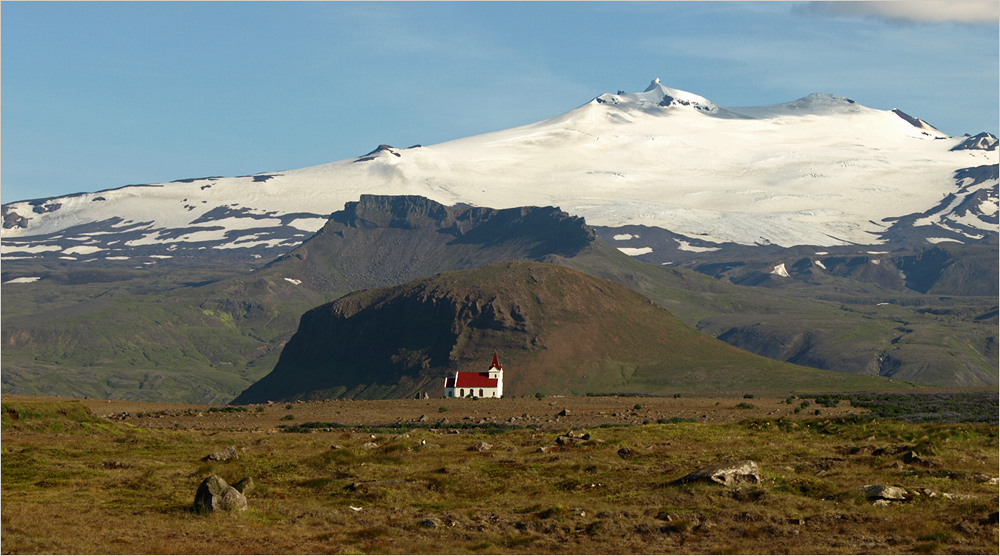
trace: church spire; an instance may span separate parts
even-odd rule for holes
[[[497,352],[494,352],[493,359],[491,366],[491,369],[503,370],[498,360],[498,357]]]

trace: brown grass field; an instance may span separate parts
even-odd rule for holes
[[[3,396],[2,443],[2,553],[255,554],[264,553],[611,554],[716,553],[765,554],[897,553],[998,554],[998,487],[988,481],[999,473],[997,424],[912,424],[874,419],[843,401],[833,409],[782,398],[638,398],[632,397],[337,401],[247,406],[241,409],[173,404]],[[213,472],[231,483],[248,476],[255,480],[246,513],[198,514],[191,510],[196,487]],[[750,458],[759,464],[764,481],[754,485],[679,484],[676,480],[701,466]],[[866,500],[859,486],[873,483],[904,487],[911,494],[907,501],[879,507]],[[227,462],[204,462],[202,457],[233,444],[240,458]],[[571,431],[591,434],[591,439],[560,447],[557,436]],[[287,432],[282,426],[321,422],[306,433]],[[921,461],[905,461],[909,451],[917,451]],[[492,446],[483,452],[472,448],[482,441]],[[623,459],[618,450],[628,447],[633,455]]]

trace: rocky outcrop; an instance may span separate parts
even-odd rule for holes
[[[728,486],[732,486],[743,483],[757,484],[761,482],[760,472],[757,463],[751,460],[743,460],[735,462],[711,465],[692,472],[680,479],[680,483],[703,482],[712,482]]]
[[[217,475],[211,475],[204,480],[198,488],[194,499],[194,510],[201,512],[228,511],[246,511],[248,507],[247,499],[244,494]],[[247,479],[239,483],[245,488],[253,482],[246,483]]]
[[[217,461],[224,462],[236,459],[239,457],[236,447],[231,444],[224,449],[208,455],[202,458],[202,461]]]
[[[998,146],[998,138],[989,133],[983,132],[973,136],[969,136],[960,143],[951,149],[951,151],[970,150],[977,150],[990,151],[997,150]]]
[[[893,502],[902,502],[909,498],[906,488],[876,484],[869,485],[864,485],[860,487],[866,498],[875,505],[883,506]]]

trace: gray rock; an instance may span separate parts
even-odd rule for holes
[[[439,519],[435,517],[426,518],[418,522],[419,526],[427,528],[439,528],[444,526],[444,523]]]
[[[884,485],[873,484],[871,485],[864,485],[860,487],[867,499],[872,501],[876,500],[899,501],[903,501],[907,499],[907,492],[904,488]]]
[[[711,465],[692,472],[681,479],[681,483],[696,482],[713,482],[727,486],[743,483],[760,483],[762,479],[756,462],[749,460],[743,460],[732,463]]]
[[[633,450],[628,447],[623,447],[617,451],[618,456],[624,459],[630,459],[634,454]]]
[[[229,445],[223,450],[210,454],[201,459],[204,461],[220,461],[224,462],[229,460],[238,459],[238,453],[236,447],[232,445]]]
[[[471,450],[481,452],[485,452],[490,450],[493,446],[491,444],[481,441],[476,444],[469,449]]]
[[[568,416],[571,414],[569,410],[568,409],[564,409],[558,413],[557,416]]]
[[[365,450],[373,450],[378,448],[379,446],[377,443],[369,441],[360,446],[362,447],[361,448]]]
[[[243,493],[228,484],[220,477],[216,475],[211,475],[204,480],[198,488],[195,497],[194,506],[195,510],[200,512],[227,511],[246,511],[248,507],[247,500]]]
[[[972,477],[975,482],[980,483],[984,483],[990,485],[996,485],[1000,482],[1000,478],[992,477],[989,475],[981,473],[975,473]]]
[[[251,477],[246,477],[231,486],[244,495],[251,493],[255,486],[254,482]]]

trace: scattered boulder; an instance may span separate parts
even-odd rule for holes
[[[634,456],[634,452],[631,448],[627,447],[623,447],[617,451],[618,456],[625,460],[629,459]]]
[[[762,481],[757,463],[751,460],[743,460],[732,463],[707,466],[692,472],[680,479],[680,483],[699,482],[713,482],[727,486],[743,483],[752,483],[757,484]]]
[[[470,448],[470,450],[480,452],[485,452],[490,450],[493,446],[491,444],[481,441],[476,444]]]
[[[1000,484],[1000,478],[996,477],[992,477],[986,474],[980,473],[976,473],[971,476],[978,483],[992,485],[996,485]]]
[[[416,525],[427,528],[439,528],[444,526],[444,523],[438,518],[434,517],[430,517],[419,521]]]
[[[233,445],[228,445],[225,449],[208,455],[202,458],[202,461],[219,461],[223,462],[235,459],[238,459],[238,453],[236,447]]]
[[[886,502],[880,502],[875,505],[885,505],[889,502],[899,502],[907,500],[907,492],[904,488],[884,485],[873,484],[871,485],[864,485],[860,487],[868,500],[874,503],[881,500]]]
[[[568,416],[571,414],[569,410],[568,409],[564,409],[558,413],[557,416]]]
[[[132,467],[132,465],[128,463],[116,460],[103,461],[102,466],[106,469],[128,469]]]
[[[939,464],[933,459],[922,456],[915,451],[911,450],[904,453],[903,458],[903,463],[910,465],[918,465],[926,467],[933,467]]]
[[[576,445],[591,440],[592,436],[588,433],[578,433],[571,431],[557,437],[556,441],[560,446],[571,445]]]
[[[195,510],[200,512],[227,511],[246,511],[248,507],[247,500],[243,493],[228,484],[220,477],[216,475],[211,475],[202,482],[196,492],[194,504]]]
[[[378,448],[379,446],[377,443],[369,441],[360,446],[362,447],[361,448],[365,450],[373,450]]]

